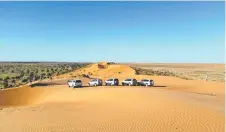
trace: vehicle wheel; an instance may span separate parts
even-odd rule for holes
[[[90,88],[90,83],[88,83],[88,84]]]
[[[129,83],[129,86],[131,86],[131,83]]]
[[[94,85],[95,86],[97,86],[96,82]]]
[[[146,88],[148,85],[149,84],[145,84]]]

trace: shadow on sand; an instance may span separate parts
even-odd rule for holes
[[[30,87],[32,88],[40,86],[46,86],[61,85],[67,85],[67,83],[61,83],[63,82],[58,83],[54,82],[38,82],[40,83],[31,84]],[[157,88],[161,88],[166,87],[168,86],[156,85],[154,86],[150,86],[147,88],[154,88],[152,87]],[[96,88],[96,86],[90,86],[84,85],[86,86],[78,87],[75,88]],[[123,85],[113,86],[108,86],[102,85],[104,86],[97,86],[98,87],[123,87],[121,86]],[[145,87],[147,86],[122,86],[124,87]]]
[[[66,84],[58,83],[34,83],[36,84],[31,84],[30,87],[31,87],[34,88],[32,87],[42,86],[46,86],[59,85],[64,85]]]
[[[168,86],[164,86],[158,85],[160,86],[157,85],[155,86],[151,86],[154,87],[166,87]]]

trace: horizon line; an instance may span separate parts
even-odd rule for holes
[[[126,64],[225,64],[225,62],[221,63],[217,62],[211,62],[213,63],[209,62],[124,62],[108,61],[0,61],[0,63],[93,63],[106,62],[110,62]]]

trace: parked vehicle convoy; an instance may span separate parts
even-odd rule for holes
[[[110,78],[112,79],[107,79],[109,80],[105,81],[105,85],[108,86],[118,86],[119,84],[119,79],[115,78]]]
[[[151,79],[144,79],[140,81],[136,84],[139,86],[154,86],[154,81]]]
[[[82,81],[80,80],[68,80],[68,84],[69,88],[71,87],[75,88],[76,87],[82,87]]]
[[[102,86],[103,82],[101,79],[95,79],[91,80],[88,84],[90,86]]]
[[[130,79],[124,79],[126,80],[122,81],[122,85],[125,86],[125,85],[132,86],[136,86],[137,84],[137,80],[133,78],[128,78]]]

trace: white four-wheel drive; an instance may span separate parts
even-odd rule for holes
[[[109,80],[105,81],[105,85],[108,86],[108,85],[113,86],[118,86],[119,84],[119,80],[117,78],[113,78],[111,79],[107,79]]]
[[[68,86],[71,87],[75,88],[76,87],[82,87],[82,81],[80,80],[68,80]]]
[[[122,82],[123,87],[124,85],[135,86],[137,85],[137,80],[133,78],[129,78],[131,79],[126,79],[123,81]]]
[[[102,86],[103,83],[101,79],[95,79],[91,80],[88,84],[90,86]]]

